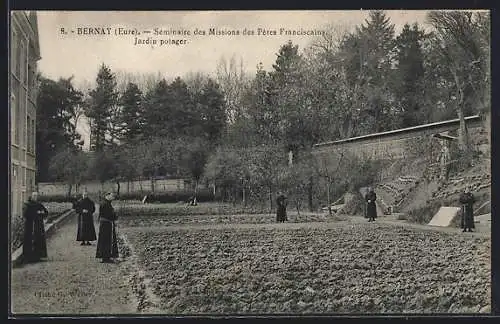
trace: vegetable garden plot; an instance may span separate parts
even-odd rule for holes
[[[236,205],[217,203],[201,203],[196,206],[188,206],[185,204],[174,203],[154,204],[141,204],[125,202],[117,202],[115,204],[118,210],[125,215],[134,215],[138,213],[146,213],[150,215],[176,215],[180,216],[185,215],[224,215],[247,214],[260,214],[269,213],[269,208],[255,207],[244,207]],[[275,213],[274,209],[271,213]]]
[[[191,224],[240,224],[244,223],[253,224],[265,224],[276,223],[276,216],[269,214],[253,215],[255,214],[243,215],[167,215],[157,214],[142,213],[138,214],[120,214],[120,222],[129,227],[142,226],[163,226],[178,225],[182,224],[186,225]],[[315,215],[311,215],[289,216],[289,222],[297,223],[302,222],[321,222],[330,220],[334,221],[324,215],[319,214]]]
[[[479,312],[490,305],[490,278],[489,239],[448,233],[412,230],[383,224],[360,224],[356,226],[342,224],[335,228],[323,229],[219,229],[137,232],[124,230],[138,255],[140,263],[150,277],[153,290],[161,299],[160,308],[166,313],[289,313],[440,312]]]

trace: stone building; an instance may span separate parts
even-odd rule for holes
[[[11,186],[10,201],[12,215],[19,215],[22,210],[22,205],[27,199],[35,187],[36,163],[36,127],[37,63],[40,59],[39,39],[36,12],[32,11],[12,11],[10,23],[10,138],[10,182]]]

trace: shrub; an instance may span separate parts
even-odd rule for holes
[[[450,175],[457,174],[465,171],[472,166],[473,161],[479,159],[479,152],[475,150],[471,146],[468,151],[463,151],[459,149],[458,145],[451,145],[450,152],[450,158],[451,162],[449,166],[448,173]]]
[[[443,206],[457,206],[457,202],[454,200],[445,200],[443,201],[434,201],[426,204],[425,206],[411,210],[408,213],[407,220],[411,222],[422,224],[427,224],[439,210]],[[451,221],[451,226],[455,225],[457,221],[457,216]],[[460,220],[459,215],[458,216],[458,220]]]
[[[423,224],[427,224],[432,218],[436,213],[442,205],[440,202],[434,202],[432,203],[426,204],[425,206],[411,210],[409,211],[407,216],[406,219],[407,220],[414,223]]]
[[[368,158],[364,159],[351,155],[344,160],[342,169],[340,173],[344,175],[343,179],[348,185],[348,189],[352,192],[358,192],[359,188],[372,185],[378,181],[380,176],[380,171],[386,167],[387,161],[377,160],[372,160]]]
[[[18,215],[16,216],[12,216],[11,221],[11,253],[13,252],[22,245],[23,236],[24,232],[24,219],[22,215]]]
[[[350,153],[344,152],[341,158],[336,158],[329,166],[327,171],[324,165],[320,166],[320,173],[322,177],[317,184],[318,191],[315,193],[320,200],[320,204],[327,205],[327,184],[326,179],[327,173],[332,179],[330,186],[330,199],[332,203],[346,192],[354,194],[354,200],[349,207],[346,206],[349,214],[363,212],[363,199],[359,193],[359,189],[373,184],[379,181],[380,175],[380,170],[383,170],[388,161],[372,160],[369,158],[360,158]]]
[[[363,214],[364,214],[364,210],[365,206],[364,200],[362,196],[359,192],[355,192],[353,193],[349,193],[348,198],[349,199],[345,199],[345,205],[342,211],[348,215]]]

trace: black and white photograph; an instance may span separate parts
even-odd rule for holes
[[[359,10],[26,11],[10,11],[9,28],[9,176],[10,316],[184,316],[431,315],[491,315],[491,23],[489,10]]]

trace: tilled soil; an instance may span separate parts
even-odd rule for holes
[[[391,224],[358,222],[340,222],[326,226],[290,224],[273,226],[244,226],[228,228],[223,226],[207,228],[189,226],[172,228],[147,227],[124,229],[129,241],[134,247],[140,264],[151,279],[151,289],[159,298],[161,311],[169,314],[218,313],[385,313],[417,312],[422,313],[473,312],[486,311],[490,304],[490,237],[451,232],[429,231]]]
[[[425,226],[412,226],[381,221],[370,223],[360,217],[338,222],[328,221],[277,224],[233,223],[227,221],[206,223],[194,222],[161,227],[155,219],[142,218],[140,225],[126,226],[129,220],[122,218],[119,223],[121,263],[104,265],[95,258],[95,246],[80,246],[76,240],[76,217],[60,228],[48,242],[48,261],[12,269],[12,288],[11,308],[13,313],[48,314],[119,314],[149,312],[168,314],[231,313],[249,314],[276,313],[453,312],[486,312],[490,303],[490,237],[483,233],[460,233],[455,229],[435,230]]]
[[[276,216],[271,214],[250,214],[228,215],[162,215],[145,213],[141,214],[130,214],[120,215],[120,223],[128,227],[157,226],[162,227],[180,225],[201,225],[224,224],[272,224],[276,223]],[[288,216],[288,223],[326,222],[332,219],[325,214],[292,214]]]

